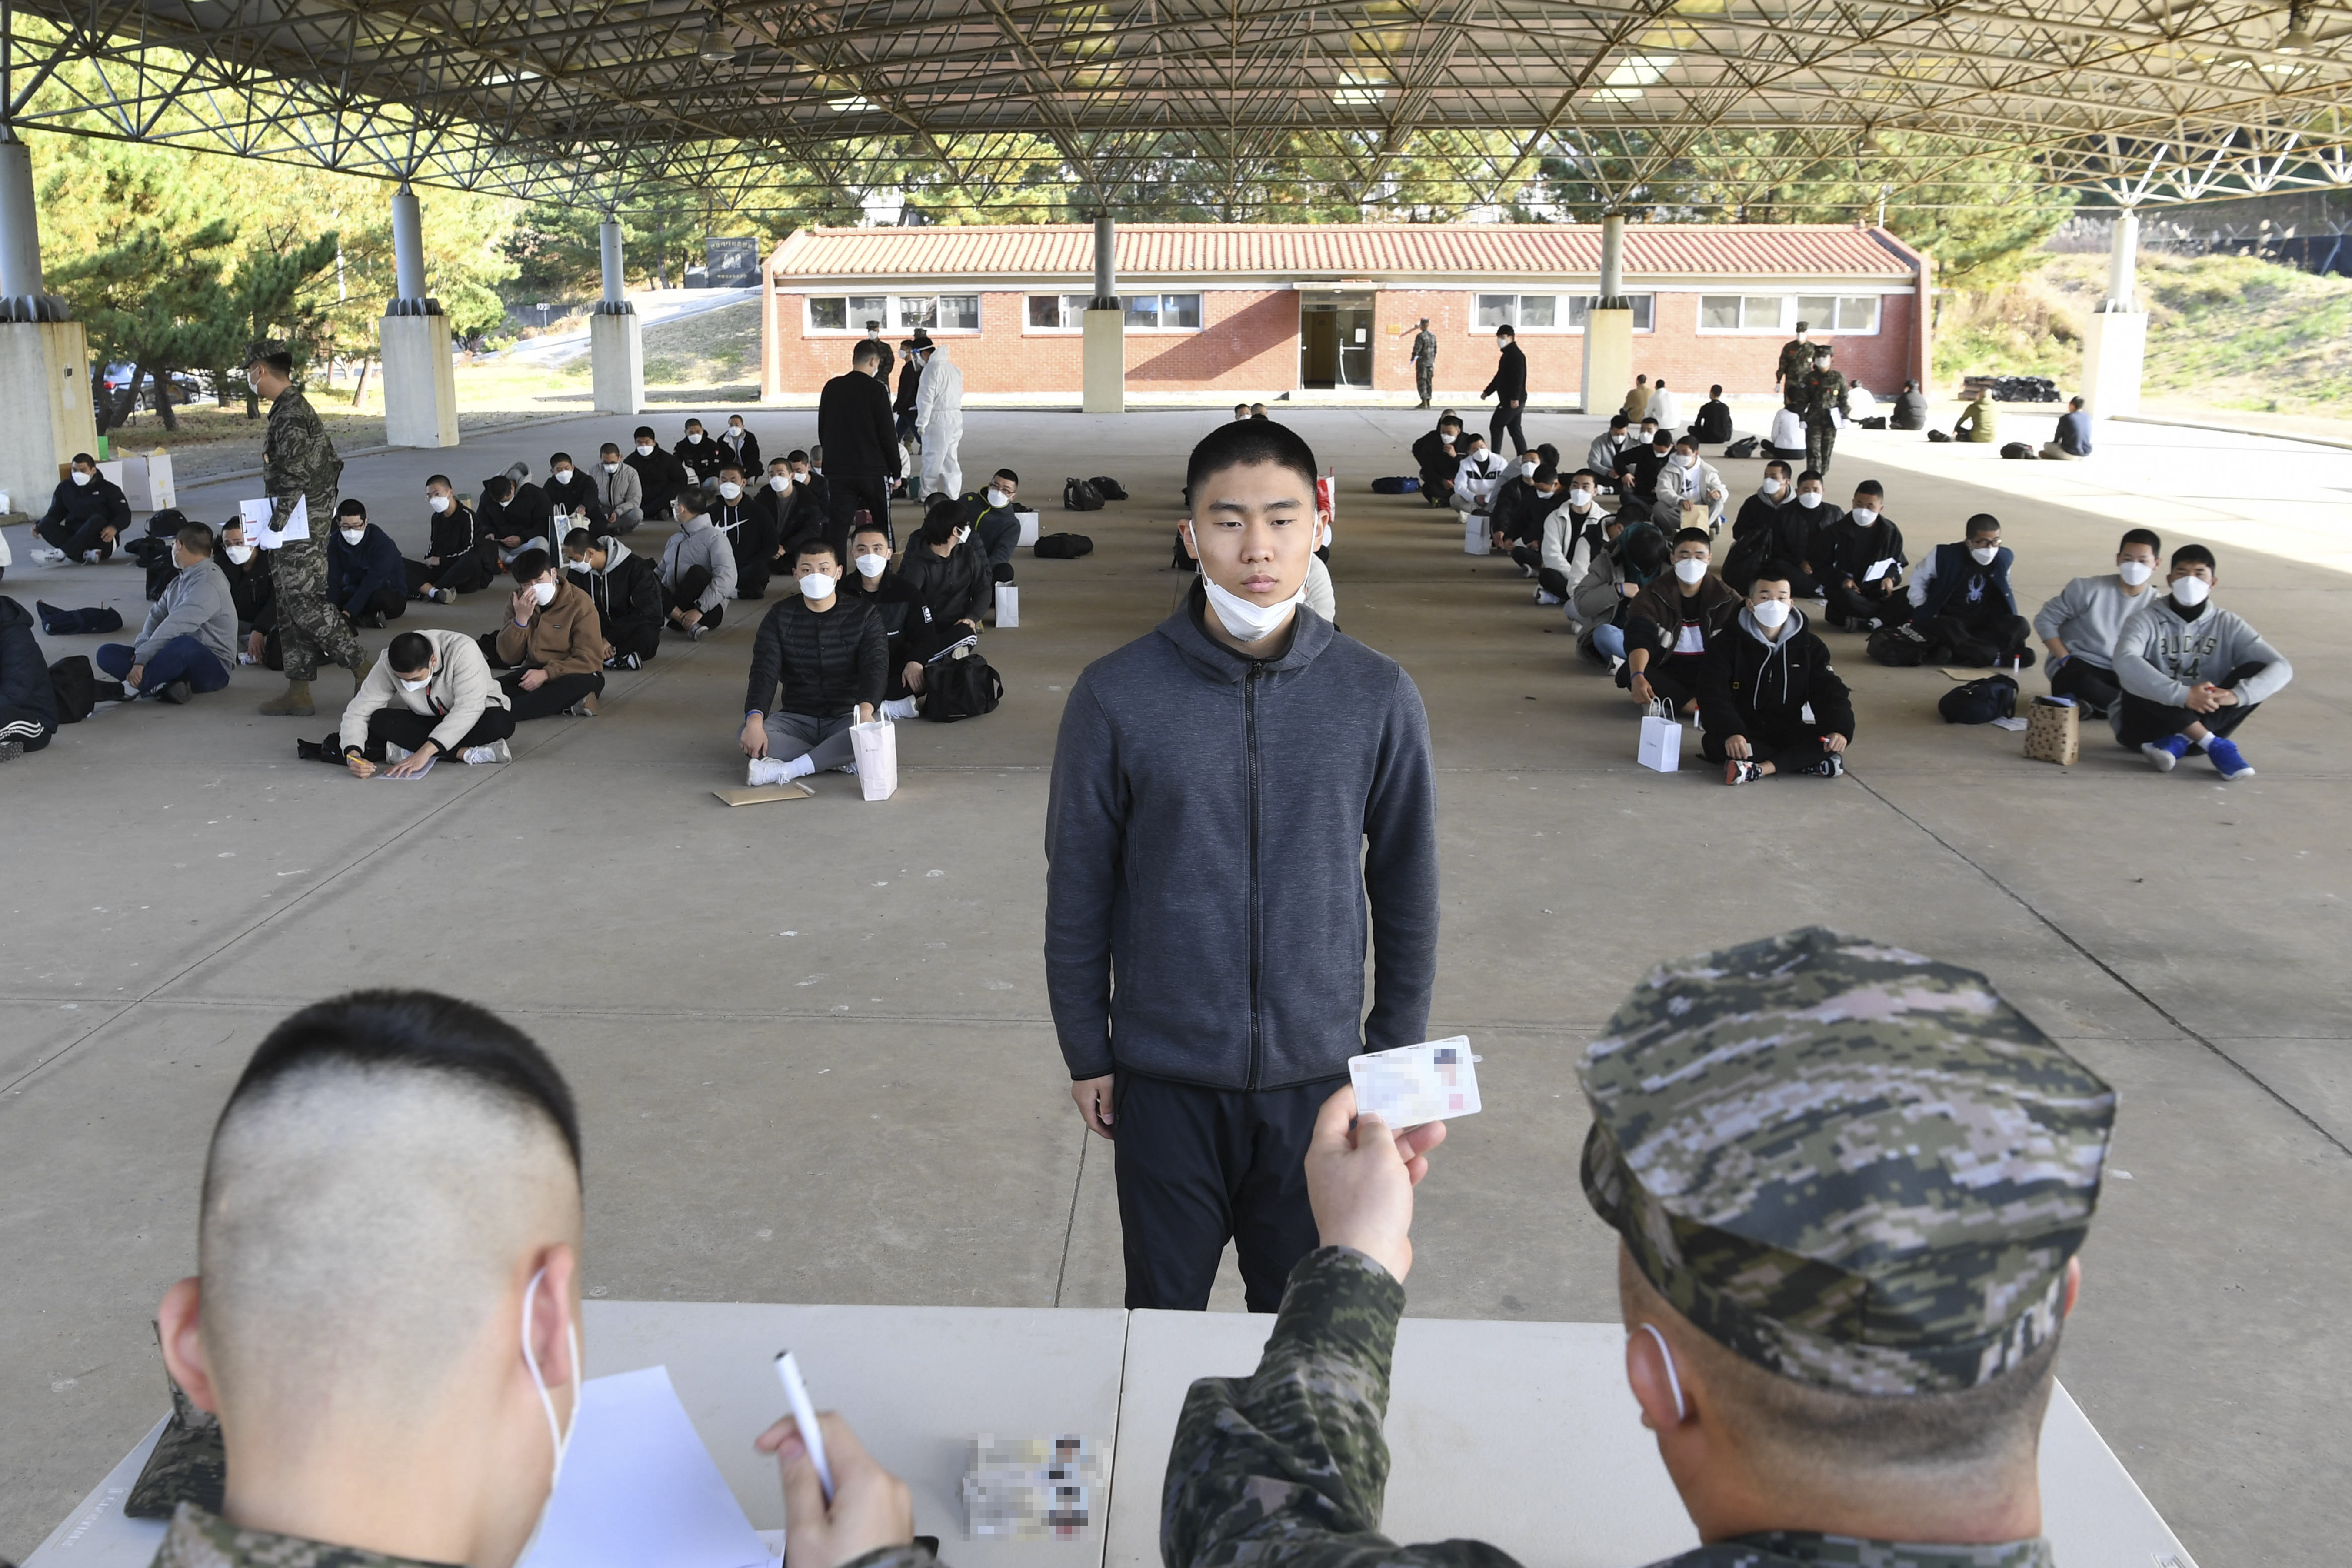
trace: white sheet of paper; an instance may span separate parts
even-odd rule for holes
[[[775,1556],[749,1522],[675,1392],[665,1365],[587,1381],[560,1479],[540,1536],[520,1568],[768,1568]]]
[[[1875,582],[1884,577],[1895,564],[1895,558],[1885,558],[1872,564],[1865,573],[1864,580],[1867,582]]]
[[[307,498],[298,498],[285,527],[274,532],[268,528],[275,504],[268,498],[239,501],[240,515],[248,542],[264,550],[275,549],[289,540],[308,540],[310,536],[308,522]]]
[[[2013,731],[2021,731],[2028,728],[2029,721],[2022,717],[1994,718],[1990,722],[1996,727]]]
[[[1359,1114],[1375,1113],[1395,1130],[1478,1112],[1482,1109],[1468,1037],[1453,1037],[1353,1057],[1349,1063]]]

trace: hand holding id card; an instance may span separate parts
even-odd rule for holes
[[[1453,1037],[1349,1058],[1349,1065],[1359,1113],[1378,1115],[1389,1127],[1398,1131],[1480,1111],[1481,1104],[1468,1037]]]

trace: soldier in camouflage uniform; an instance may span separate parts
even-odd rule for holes
[[[306,502],[310,539],[286,541],[276,548],[273,565],[287,691],[259,707],[265,716],[309,716],[315,711],[309,687],[321,658],[352,670],[355,692],[371,663],[327,591],[324,537],[333,523],[341,464],[316,411],[291,382],[292,358],[284,344],[264,339],[254,343],[247,355],[248,382],[271,400],[263,453],[264,488],[273,508],[269,529],[283,529],[299,500]]]
[[[1780,350],[1775,379],[1782,393],[1786,408],[1801,413],[1803,409],[1802,382],[1813,368],[1813,346],[1808,342],[1809,323],[1801,320],[1796,324],[1796,336]]]
[[[1621,1236],[1621,1281],[1629,1331],[1629,1380],[1706,1544],[1671,1560],[1679,1568],[2051,1568],[2045,1540],[1998,1538],[2040,1512],[2033,1450],[2109,1141],[2114,1092],[1997,995],[1982,975],[1817,927],[1662,966],[1635,990],[1580,1065],[1593,1121],[1582,1163],[1588,1201]],[[1319,1128],[1307,1172],[1327,1244],[1298,1264],[1255,1377],[1197,1381],[1184,1404],[1163,1489],[1162,1559],[1173,1568],[1245,1563],[1251,1568],[1516,1568],[1498,1548],[1466,1539],[1399,1547],[1378,1533],[1389,1458],[1381,1430],[1410,1246],[1412,1149],[1387,1150],[1388,1129],[1351,1145],[1344,1090]],[[1902,1543],[1835,1531],[1842,1518],[1905,1518],[1937,1510],[1969,1543],[1936,1545],[1930,1519]],[[1710,1527],[1727,1496],[1794,1512],[1776,1529]],[[1780,1490],[1755,1483],[1776,1458],[1802,1479]]]
[[[1802,408],[1806,433],[1807,467],[1826,477],[1834,450],[1839,416],[1851,417],[1848,384],[1843,374],[1832,368],[1832,346],[1824,343],[1814,350],[1814,368],[1801,378]]]
[[[1420,408],[1428,408],[1432,405],[1434,365],[1438,350],[1438,342],[1429,328],[1428,319],[1423,318],[1411,347],[1411,359],[1415,370],[1416,384]]]

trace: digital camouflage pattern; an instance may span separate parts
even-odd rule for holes
[[[1422,406],[1428,406],[1432,400],[1433,384],[1433,372],[1439,346],[1435,335],[1425,326],[1417,331],[1411,348],[1411,361],[1414,364],[1417,393]]]
[[[1801,402],[1790,405],[1801,408],[1805,426],[1807,466],[1826,477],[1832,458],[1838,428],[1837,415],[1851,416],[1848,384],[1843,374],[1823,364],[1805,374],[1800,384]]]
[[[1390,1393],[1391,1356],[1405,1290],[1378,1265],[1353,1250],[1322,1247],[1294,1268],[1275,1329],[1253,1377],[1202,1379],[1192,1384],[1180,1417],[1163,1487],[1161,1560],[1175,1568],[1517,1568],[1515,1559],[1496,1546],[1466,1538],[1401,1546],[1378,1532],[1390,1460],[1381,1428]],[[1806,1532],[1771,1531],[1699,1546],[1656,1568],[2053,1568],[2047,1543],[2040,1538],[1976,1546],[1913,1545]],[[1643,1440],[1628,1417],[1625,1441]]]
[[[320,416],[301,391],[290,385],[273,400],[266,426],[263,457],[264,490],[272,502],[272,525],[283,527],[298,498],[307,499],[310,528],[316,539],[332,525],[341,464]]]
[[[217,1415],[196,1407],[169,1373],[165,1373],[173,1410],[122,1507],[127,1518],[168,1519],[183,1500],[216,1512],[222,1505],[225,1492],[225,1447]]]
[[[1583,1185],[1595,1210],[1622,1236],[1642,1273],[1698,1329],[1766,1369],[1823,1388],[1874,1396],[1966,1391],[2005,1373],[2058,1332],[2067,1262],[2083,1244],[2097,1200],[2116,1104],[2115,1092],[1999,996],[1984,975],[1862,939],[1811,928],[1664,965],[1638,986],[1588,1051],[1579,1073],[1595,1119],[1583,1152]]]
[[[322,660],[357,670],[362,658],[361,646],[340,610],[328,595],[325,550],[315,539],[287,541],[275,551],[272,567],[284,671],[289,680],[309,681]]]
[[[151,1568],[433,1568],[409,1559],[233,1525],[209,1510],[184,1501],[173,1517]]]
[[[1780,351],[1778,365],[1778,375],[1787,408],[1803,411],[1803,382],[1813,367],[1816,345],[1792,338]]]

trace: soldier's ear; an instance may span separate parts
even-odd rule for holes
[[[217,1415],[219,1404],[210,1376],[200,1329],[201,1285],[196,1276],[180,1279],[168,1289],[159,1307],[156,1323],[158,1337],[168,1373],[196,1406]]]
[[[1664,1335],[1655,1325],[1644,1321],[1629,1331],[1626,1352],[1628,1383],[1643,1412],[1643,1424],[1663,1436],[1687,1422],[1690,1414],[1675,1359]]]
[[[2069,1259],[2062,1304],[2062,1318],[2070,1317],[2075,1307],[2079,1295],[2081,1274],[2080,1259],[2078,1255]]]

